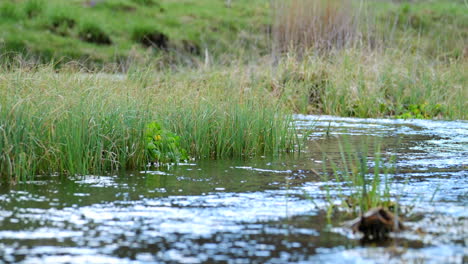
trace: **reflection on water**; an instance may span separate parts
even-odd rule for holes
[[[467,261],[468,223],[467,197],[468,177],[468,123],[461,121],[448,122],[444,121],[365,119],[307,116],[297,116],[297,124],[304,129],[313,128],[307,150],[300,155],[244,161],[204,161],[180,166],[163,171],[137,172],[119,175],[60,177],[37,177],[35,181],[24,184],[0,187],[0,263],[20,262],[25,263],[219,263],[328,263],[462,263]],[[324,209],[326,205],[324,185],[339,186],[333,179],[324,183],[312,170],[321,171],[323,151],[331,158],[338,158],[340,144],[344,139],[355,145],[380,143],[384,154],[397,156],[397,174],[392,176],[392,191],[403,206],[415,205],[411,212],[411,220],[407,221],[410,230],[378,245],[361,244],[357,236],[339,224],[345,219],[333,219],[332,226],[328,226]]]

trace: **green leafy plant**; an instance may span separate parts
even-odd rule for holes
[[[175,134],[163,128],[158,122],[152,122],[147,125],[145,133],[146,147],[148,157],[152,163],[159,165],[166,165],[170,163],[177,163],[188,159],[187,151],[180,146],[180,138]]]
[[[396,118],[405,119],[425,119],[433,117],[438,115],[442,113],[443,111],[442,107],[439,103],[433,106],[429,106],[427,102],[425,102],[421,104],[410,104],[405,111],[401,114],[396,116]]]

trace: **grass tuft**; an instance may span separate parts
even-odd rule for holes
[[[153,47],[161,49],[167,49],[169,40],[167,36],[163,33],[151,26],[138,26],[133,29],[132,34],[132,39],[146,47]]]
[[[335,209],[343,210],[349,213],[353,216],[363,214],[372,208],[381,207],[394,211],[396,205],[390,193],[390,187],[391,183],[390,176],[395,173],[395,157],[382,157],[381,151],[379,143],[375,143],[375,148],[372,153],[369,153],[369,146],[365,145],[356,150],[350,146],[349,142],[345,142],[344,144],[340,144],[340,160],[336,161],[329,159],[325,156],[323,167],[324,182],[332,180],[338,183],[331,186],[325,186],[328,204],[327,213],[330,218]],[[331,194],[332,188],[336,194]],[[336,201],[337,199],[341,201],[337,205]],[[329,175],[328,175],[331,169],[331,180]]]
[[[86,42],[93,43],[101,45],[111,45],[112,41],[109,35],[97,24],[93,22],[88,21],[80,26],[80,28],[78,34],[81,39]]]
[[[31,19],[38,16],[44,11],[45,7],[45,3],[41,0],[29,0],[24,3],[24,11],[26,15],[29,19]]]
[[[235,157],[246,158],[256,155],[276,154],[286,151],[293,151],[296,147],[295,131],[291,129],[290,116],[267,97],[254,91],[247,91],[248,83],[243,76],[240,81],[233,75],[220,72],[215,74],[199,72],[156,74],[139,69],[127,76],[119,76],[96,73],[92,75],[82,74],[73,70],[56,74],[52,67],[20,68],[11,71],[3,72],[0,87],[0,177],[13,182],[32,179],[35,175],[58,173],[67,175],[97,173],[126,169],[140,169],[155,158],[162,162],[166,156],[148,156],[146,131],[149,123],[156,122],[169,132],[160,133],[167,135],[168,145],[153,144],[158,151],[169,147],[174,153],[185,148],[192,158],[224,158]],[[170,147],[170,142],[180,142],[180,149]]]

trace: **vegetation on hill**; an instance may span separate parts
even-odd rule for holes
[[[41,62],[78,60],[93,63],[124,63],[150,56],[158,56],[163,52],[172,51],[177,56],[201,55],[207,48],[212,56],[231,53],[237,54],[242,49],[248,47],[252,44],[265,45],[260,33],[266,29],[268,24],[268,7],[266,1],[235,0],[229,8],[222,0],[183,0],[179,1],[161,0],[6,0],[0,2],[0,53],[7,57],[19,52],[27,58],[32,58]]]
[[[5,0],[0,3],[0,52],[4,58],[13,57],[20,53],[26,58],[41,62],[64,62],[77,60],[88,65],[117,63],[122,65],[166,56],[165,60],[170,63],[185,62],[208,55],[216,62],[224,63],[247,56],[251,59],[271,53],[272,47],[280,45],[282,52],[287,51],[292,44],[310,47],[310,41],[325,43],[342,42],[352,40],[355,47],[387,45],[413,53],[419,50],[430,56],[457,58],[466,54],[468,19],[466,2],[448,0],[403,2],[397,1],[354,1],[336,0],[326,1],[292,0],[288,1],[248,0],[223,1],[219,0],[66,0]]]

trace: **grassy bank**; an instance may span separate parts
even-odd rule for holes
[[[458,119],[467,119],[468,95],[466,70],[468,66],[468,61],[463,59],[453,60],[449,63],[429,59],[423,56],[411,55],[397,50],[387,49],[384,53],[379,51],[369,52],[348,49],[324,56],[311,54],[299,60],[292,56],[282,60],[266,78],[270,81],[271,91],[279,97],[282,102],[297,112],[304,113],[327,114],[342,116],[369,117],[427,118]]]
[[[16,180],[24,175],[61,172],[69,174],[94,172],[108,170],[141,168],[148,162],[144,134],[147,125],[154,121],[180,136],[180,144],[194,158],[247,157],[258,154],[271,154],[294,149],[297,143],[290,125],[290,112],[317,113],[347,116],[374,117],[399,116],[405,118],[431,118],[466,119],[467,99],[465,61],[454,61],[450,64],[429,62],[420,57],[410,57],[397,52],[384,54],[346,50],[325,56],[315,55],[299,60],[292,56],[280,60],[275,66],[253,65],[244,65],[210,68],[200,70],[188,69],[171,72],[155,72],[149,68],[135,68],[124,75],[100,73],[81,73],[73,68],[57,73],[52,67],[22,68],[2,72],[0,86],[0,125],[1,175]]]
[[[206,49],[211,56],[221,60],[225,57],[237,56],[248,47],[253,52],[256,46],[265,48],[264,34],[258,34],[266,31],[268,17],[265,1],[235,0],[229,7],[223,0],[184,0],[180,1],[162,0],[6,0],[0,2],[0,53],[7,57],[14,53],[19,53],[29,60],[49,63],[51,60],[65,62],[76,60],[89,66],[107,65],[112,63],[125,64],[131,62],[139,63],[166,55],[169,63],[175,63],[204,55]]]
[[[3,61],[19,53],[27,60],[35,62],[65,62],[78,60],[84,65],[96,67],[110,67],[114,70],[125,71],[129,63],[144,63],[148,61],[163,60],[165,65],[180,64],[198,65],[207,55],[212,62],[225,64],[235,59],[244,58],[248,61],[279,51],[288,51],[292,48],[330,50],[337,48],[374,48],[391,47],[413,53],[417,52],[436,59],[458,58],[466,56],[466,47],[468,20],[466,3],[462,0],[379,1],[375,0],[356,1],[340,0],[321,1],[301,0],[278,1],[258,0],[253,1],[243,0],[228,1],[218,0],[92,0],[5,0],[0,3],[0,51]]]
[[[295,132],[291,129],[288,114],[273,100],[268,100],[264,95],[249,90],[243,78],[236,78],[230,73],[220,72],[214,73],[148,74],[140,71],[124,76],[95,74],[65,73],[56,74],[51,68],[40,68],[31,72],[18,70],[2,73],[0,93],[1,106],[0,111],[0,173],[3,179],[14,181],[30,178],[38,174],[58,173],[67,175],[93,173],[122,169],[142,169],[149,161],[146,155],[145,131],[148,124],[155,121],[179,136],[181,145],[193,158],[223,158],[273,154],[295,148]]]
[[[13,181],[49,173],[82,174],[121,169],[139,169],[148,162],[146,130],[153,121],[180,137],[180,146],[195,158],[243,157],[292,150],[297,143],[290,128],[291,112],[363,117],[467,119],[468,100],[466,47],[468,20],[465,3],[461,1],[418,1],[407,3],[388,1],[318,1],[294,0],[271,5],[269,1],[257,0],[221,1],[120,0],[116,1],[61,1],[22,0],[0,2],[0,49],[2,53],[0,84],[0,175]],[[160,134],[149,138],[157,145]]]

